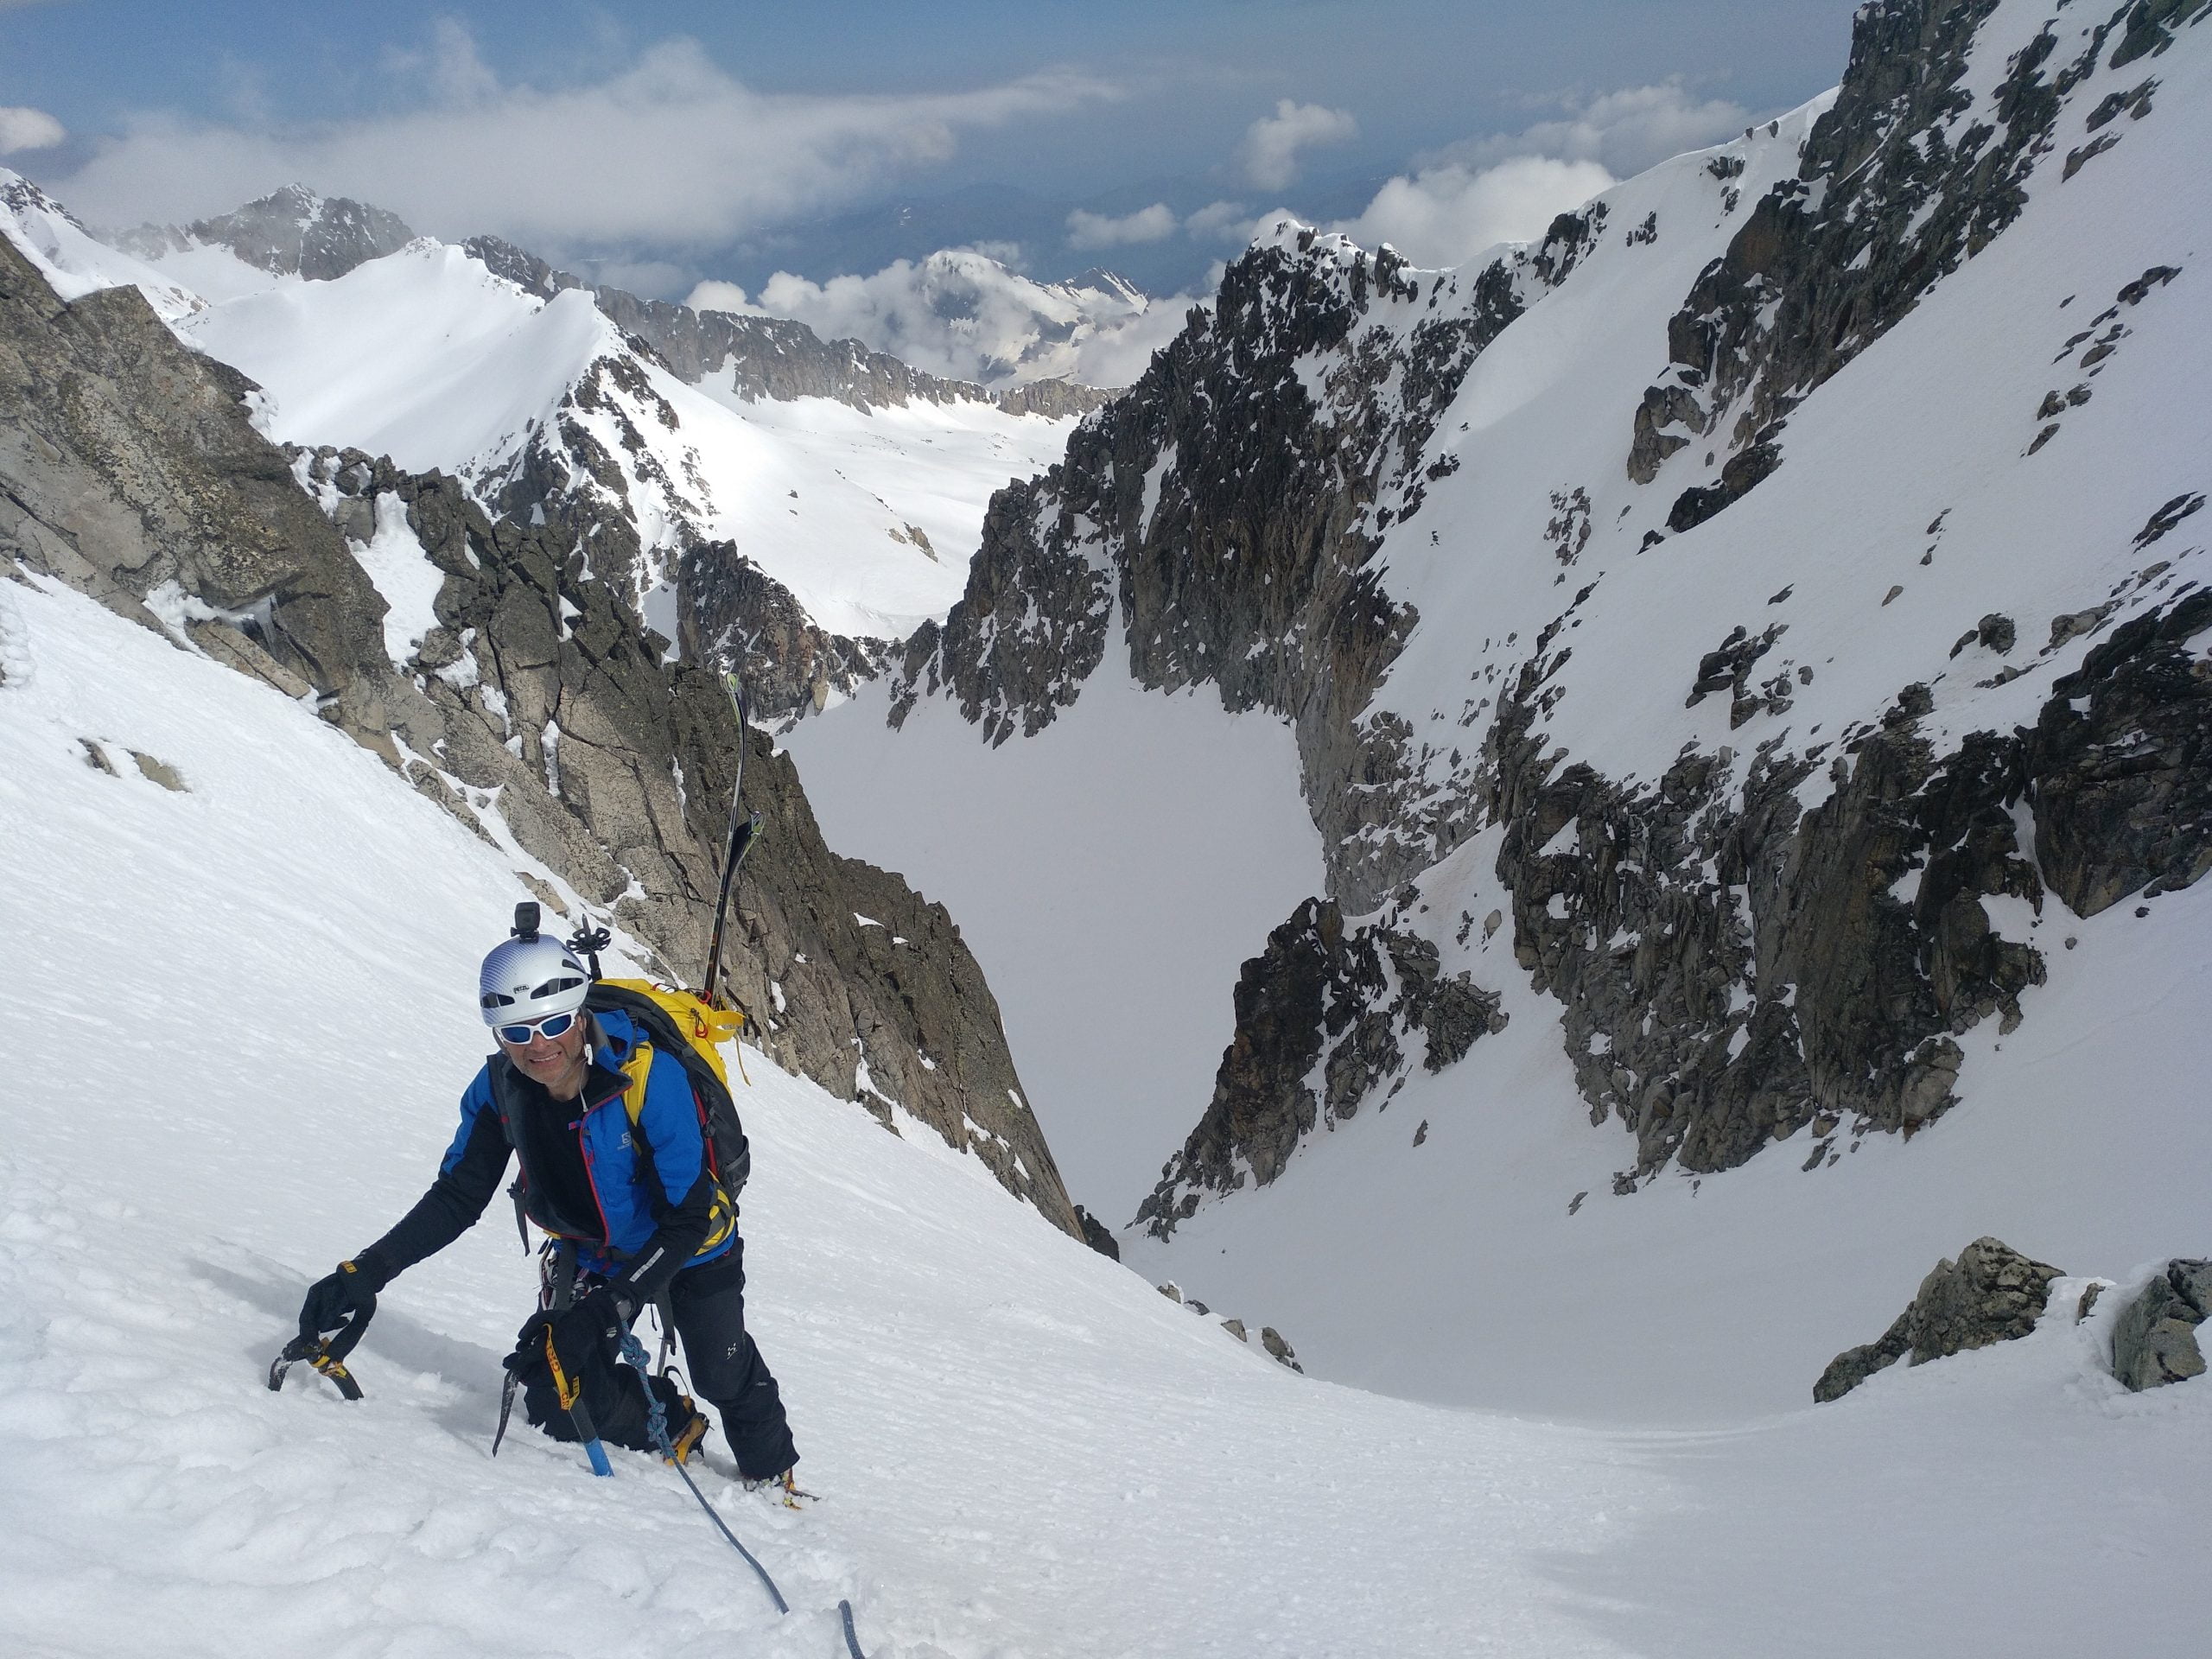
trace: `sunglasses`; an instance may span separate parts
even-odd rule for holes
[[[547,1016],[537,1021],[499,1026],[494,1028],[496,1036],[504,1042],[517,1046],[525,1046],[535,1035],[554,1039],[565,1036],[580,1017],[575,1012],[565,1012]]]

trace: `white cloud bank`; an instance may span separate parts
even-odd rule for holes
[[[1165,239],[1178,229],[1178,217],[1165,203],[1157,203],[1121,217],[1103,216],[1079,209],[1068,215],[1069,244],[1079,250],[1154,243]]]
[[[61,143],[67,136],[60,123],[44,111],[25,106],[0,106],[0,155],[49,148]]]
[[[1154,351],[1181,330],[1191,296],[1154,301],[1127,289],[1035,282],[978,248],[944,250],[918,262],[901,259],[871,275],[842,275],[821,283],[779,271],[753,296],[730,283],[698,283],[684,302],[695,308],[789,318],[805,323],[824,339],[854,338],[932,373],[996,386],[1056,377],[1100,386],[1123,386],[1137,378]]]
[[[1256,119],[1247,130],[1239,149],[1237,161],[1242,175],[1252,184],[1264,189],[1281,189],[1295,181],[1300,170],[1300,150],[1346,142],[1357,136],[1357,123],[1350,112],[1285,99],[1279,100],[1274,115]]]
[[[1502,242],[1535,240],[1558,213],[1578,207],[1625,176],[1676,154],[1718,142],[1749,124],[1748,112],[1732,102],[1697,99],[1672,81],[1618,91],[1567,105],[1560,117],[1536,124],[1515,135],[1465,141],[1425,158],[1417,169],[1389,179],[1358,217],[1329,226],[1370,246],[1387,241],[1418,265],[1459,266]]]
[[[1331,226],[1370,248],[1386,241],[1418,266],[1448,267],[1462,264],[1501,242],[1535,240],[1559,213],[1579,205],[1618,181],[1603,166],[1594,162],[1520,156],[1478,171],[1453,163],[1389,180],[1358,218]]]
[[[1517,134],[1464,142],[1421,159],[1424,167],[1456,163],[1477,168],[1516,157],[1534,156],[1599,162],[1618,176],[1627,177],[1669,157],[1723,140],[1751,124],[1746,109],[1727,100],[1699,99],[1685,90],[1678,79],[1622,89],[1589,99],[1561,100],[1562,116],[1533,124]]]
[[[950,157],[964,133],[1063,113],[1114,92],[1107,84],[1067,72],[1037,75],[969,92],[940,94],[795,96],[758,93],[723,72],[690,40],[664,41],[594,84],[552,89],[505,84],[480,60],[467,31],[450,22],[437,27],[429,52],[393,62],[415,104],[390,114],[296,128],[201,123],[171,116],[143,116],[59,188],[81,213],[101,223],[187,219],[222,212],[295,180],[391,208],[419,228],[450,237],[491,231],[543,249],[638,240],[671,246],[718,245],[766,224],[847,203],[900,175]]]

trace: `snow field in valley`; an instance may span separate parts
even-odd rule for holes
[[[1320,842],[1300,794],[1295,747],[1288,729],[1266,715],[1226,715],[1212,693],[1166,698],[1136,687],[1109,653],[1076,703],[1037,736],[988,749],[948,699],[923,699],[897,732],[886,725],[889,694],[881,685],[785,735],[825,837],[842,852],[902,872],[917,888],[950,909],[991,984],[1027,1095],[1071,1196],[1112,1228],[1131,1217],[1211,1093],[1240,963],[1323,880]]]
[[[786,1620],[658,1464],[624,1453],[610,1482],[525,1428],[490,1459],[499,1368],[533,1289],[503,1211],[393,1286],[353,1363],[369,1396],[353,1407],[305,1374],[272,1396],[260,1379],[308,1280],[380,1231],[427,1184],[484,1042],[466,988],[521,891],[505,863],[304,709],[64,592],[0,585],[0,797],[14,874],[0,891],[19,1041],[0,1145],[0,1650],[45,1659],[316,1650],[345,1656],[837,1652],[835,1601],[850,1596],[874,1659],[1011,1659],[1019,1655],[1849,1655],[1919,1650],[1932,1630],[1957,1655],[2074,1651],[2125,1627],[2135,1652],[2196,1651],[2212,1589],[2170,1565],[2202,1554],[2212,1389],[2126,1396],[2095,1365],[2101,1325],[2052,1320],[2031,1340],[1876,1380],[1842,1404],[1702,1433],[1580,1427],[1387,1398],[1294,1376],[1041,1222],[918,1124],[899,1135],[747,1054],[756,1173],[744,1203],[753,1325],[783,1382],[818,1506],[794,1516],[705,1473],[707,1490],[794,1601]],[[1629,1300],[1598,1283],[1554,1308],[1560,1325],[1604,1323]],[[134,750],[176,769],[184,793],[139,776]],[[121,775],[86,763],[89,736]]]

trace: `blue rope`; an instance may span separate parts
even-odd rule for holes
[[[699,1503],[727,1540],[754,1570],[772,1597],[779,1614],[789,1614],[788,1603],[764,1567],[739,1540],[696,1485],[677,1456],[667,1431],[665,1408],[651,1385],[648,1373],[649,1357],[633,1332],[624,1332],[620,1357],[633,1369],[648,1402],[647,1428],[649,1436],[664,1458],[676,1470]]]

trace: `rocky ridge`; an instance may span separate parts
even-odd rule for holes
[[[543,300],[581,289],[613,326],[615,337],[512,451],[465,474],[464,482],[494,518],[558,516],[578,527],[595,575],[626,587],[636,601],[664,579],[677,582],[675,643],[717,670],[747,664],[764,715],[790,720],[819,707],[831,691],[848,696],[880,671],[898,642],[841,635],[818,626],[787,588],[704,529],[696,468],[679,454],[678,419],[645,372],[650,364],[692,385],[713,378],[747,401],[827,397],[863,410],[930,404],[983,404],[1010,415],[1067,419],[1100,405],[1109,393],[1053,379],[997,389],[932,376],[850,339],[825,342],[798,321],[705,312],[585,282],[498,238],[473,237],[461,247],[495,275]],[[200,246],[223,247],[260,270],[328,281],[409,245],[416,237],[398,217],[373,206],[290,186],[226,215],[183,226],[149,226],[113,237],[115,244],[146,259]]]
[[[346,198],[326,198],[300,184],[291,184],[228,213],[180,226],[145,225],[112,236],[114,245],[139,257],[151,258],[198,246],[222,246],[249,264],[274,275],[327,281],[340,276],[365,262],[397,252],[415,239],[415,234],[399,217],[382,208]]]
[[[1294,724],[1313,813],[1330,851],[1333,892],[1355,911],[1368,911],[1433,851],[1403,798],[1414,771],[1402,729],[1387,720],[1362,721],[1369,699],[1417,617],[1387,594],[1376,558],[1384,532],[1419,513],[1427,482],[1422,457],[1438,420],[1476,355],[1525,309],[1529,294],[1562,279],[1594,228],[1579,215],[1564,215],[1535,251],[1517,251],[1472,275],[1410,273],[1402,260],[1297,226],[1228,267],[1213,313],[1198,310],[1128,393],[1077,428],[1058,467],[995,499],[965,594],[944,623],[916,632],[892,684],[894,725],[919,696],[950,695],[993,744],[1043,730],[1102,660],[1116,619],[1139,683],[1166,692],[1210,681],[1231,710],[1265,707]]]
[[[241,376],[181,346],[134,288],[105,289],[64,305],[11,245],[0,240],[0,552],[9,568],[66,582],[132,619],[308,702],[517,862],[518,874],[561,914],[602,918],[629,936],[677,981],[696,974],[737,743],[750,745],[745,792],[767,828],[747,874],[725,988],[750,1014],[755,1039],[770,1055],[893,1124],[894,1104],[978,1156],[1014,1192],[1076,1237],[1082,1231],[1020,1088],[988,988],[950,918],[892,876],[823,847],[793,768],[760,731],[740,732],[711,674],[664,662],[661,646],[613,587],[588,578],[588,537],[556,515],[536,525],[493,520],[454,479],[410,475],[359,453],[283,454],[254,430]],[[388,606],[355,556],[368,543],[413,541],[440,575],[434,620],[414,639],[392,639]]]
[[[1480,989],[1467,974],[1443,975],[1435,944],[1395,925],[1398,918],[1350,930],[1334,901],[1310,899],[1270,935],[1265,952],[1245,963],[1235,995],[1236,1027],[1210,1106],[1136,1218],[1162,1238],[1197,1209],[1199,1191],[1229,1192],[1274,1180],[1305,1134],[1348,1120],[1387,1082],[1376,1109],[1387,1110],[1416,1053],[1425,1071],[1437,1073],[1463,1058],[1477,1039],[1507,1024],[1496,994]]]

